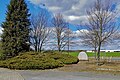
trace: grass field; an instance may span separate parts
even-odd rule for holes
[[[110,52],[104,53],[106,52],[101,52],[101,56],[108,57],[120,57],[120,52]],[[70,52],[69,54],[76,57],[78,56],[79,52]],[[87,52],[87,55],[90,57],[94,57],[94,53],[90,52]],[[65,52],[64,52],[64,53],[68,54]]]

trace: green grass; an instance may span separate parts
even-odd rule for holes
[[[104,53],[106,52],[101,52],[101,56],[108,57],[120,57],[120,52],[110,52]],[[77,57],[79,53],[80,52],[71,52],[68,54],[72,55],[71,56]],[[87,52],[87,55],[90,57],[94,57],[94,53],[90,52]],[[66,54],[67,54],[69,53],[64,52]]]
[[[120,57],[120,52],[101,52],[101,54],[100,55],[104,57]],[[91,52],[87,52],[87,53],[89,57],[93,57],[94,55],[95,54]]]
[[[78,56],[79,52],[69,52],[69,56],[70,55],[76,57]],[[64,54],[68,54],[67,52],[63,52]]]

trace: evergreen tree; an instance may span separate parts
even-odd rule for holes
[[[4,23],[3,21],[2,28],[3,26],[2,42],[2,46],[3,52],[6,56],[7,57],[12,57],[18,55],[18,53],[24,51],[28,51],[30,46],[29,47],[28,41],[29,43],[29,29],[30,23],[29,18],[30,14],[28,12],[29,10],[27,9],[27,5],[24,0],[11,0],[9,5],[7,7],[8,10],[6,14],[6,19]]]

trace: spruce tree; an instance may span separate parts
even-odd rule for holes
[[[7,7],[6,18],[5,22],[3,22],[2,27],[3,27],[2,42],[2,46],[3,52],[6,56],[7,57],[12,57],[17,56],[19,52],[26,51],[28,51],[30,46],[29,47],[28,41],[29,43],[29,28],[30,24],[29,17],[30,15],[28,11],[30,10],[27,9],[27,5],[24,0],[11,0],[9,5]]]

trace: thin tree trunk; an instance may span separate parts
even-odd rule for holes
[[[94,56],[96,61],[97,59],[96,55],[97,56],[96,54],[97,50],[95,46],[95,55]]]
[[[60,38],[58,38],[58,46],[57,44],[58,48],[59,53],[61,51],[60,46]]]
[[[42,51],[43,42],[42,42],[39,47],[40,54]]]
[[[60,46],[59,44],[58,49],[59,53],[61,51]]]
[[[68,45],[68,55],[69,53],[69,43]]]
[[[68,55],[69,53],[69,41],[70,43],[69,38],[69,33],[68,36]]]
[[[98,50],[97,57],[98,63],[100,60],[100,53],[101,45],[101,41],[98,46]]]
[[[35,45],[35,51],[37,51],[37,42]]]

